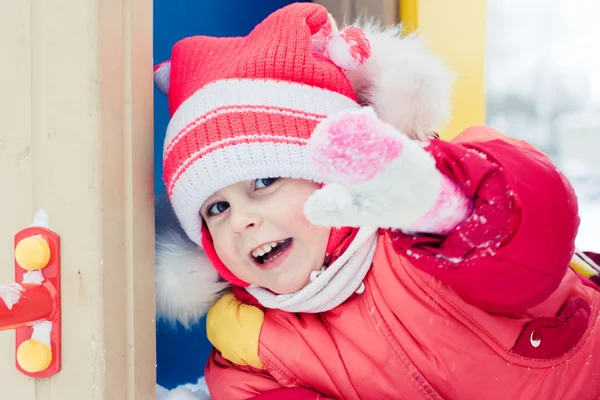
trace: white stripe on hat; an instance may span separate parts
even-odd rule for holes
[[[175,183],[171,197],[173,208],[183,228],[191,239],[199,245],[201,237],[201,218],[199,214],[200,208],[207,198],[222,188],[238,182],[255,179],[262,177],[284,177],[305,179],[322,182],[312,167],[310,151],[307,146],[291,143],[279,143],[257,142],[235,144],[215,150],[200,158],[188,167]],[[197,177],[203,175],[203,180]]]
[[[237,105],[242,106],[258,106],[279,107],[317,115],[327,116],[341,111],[360,107],[355,101],[339,93],[309,85],[292,82],[270,80],[248,79],[228,79],[214,82],[203,87],[194,93],[181,104],[173,116],[168,126],[165,139],[164,154],[172,147],[171,143],[187,126],[208,113],[220,107]]]
[[[285,142],[294,144],[305,145],[308,143],[307,139],[292,137],[269,135],[243,135],[232,137],[217,141],[205,146],[191,154],[188,157],[184,162],[180,164],[178,168],[172,176],[166,186],[167,192],[171,192],[172,188],[175,183],[190,165],[194,163],[194,159],[203,157],[210,152],[223,147],[234,145],[238,143],[251,141],[257,144],[264,143],[270,143]]]

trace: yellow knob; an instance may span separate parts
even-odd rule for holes
[[[39,236],[32,236],[23,239],[18,243],[15,249],[15,258],[20,267],[27,270],[38,270],[46,267],[50,259],[50,248],[47,242]]]
[[[31,339],[25,341],[20,344],[17,350],[17,361],[20,367],[25,371],[31,373],[41,372],[47,369],[51,363],[52,357],[51,348],[45,344],[35,339]]]

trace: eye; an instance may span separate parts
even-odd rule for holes
[[[260,190],[258,189],[263,189],[271,185],[276,182],[279,178],[260,178],[255,181],[255,189]]]
[[[229,203],[225,202],[219,202],[212,204],[207,210],[207,217],[215,216],[225,211],[229,208]]]

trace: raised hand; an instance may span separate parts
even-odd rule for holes
[[[330,226],[371,226],[401,229],[407,231],[439,231],[439,224],[446,226],[448,216],[440,212],[440,206],[454,203],[455,215],[451,220],[462,220],[470,207],[459,189],[436,169],[434,157],[426,151],[427,142],[421,142],[410,139],[379,119],[372,108],[368,107],[338,114],[323,121],[318,125],[310,140],[314,166],[324,178],[331,182],[311,196],[305,205],[305,214],[312,224]]]

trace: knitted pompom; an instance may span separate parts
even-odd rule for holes
[[[331,14],[328,14],[328,20],[319,31],[312,36],[312,49],[314,53],[323,55],[343,70],[352,70],[363,64],[369,58],[371,51],[371,47],[368,39],[364,31],[359,28],[350,26],[341,31],[339,31],[335,20]]]
[[[170,85],[170,77],[171,65],[170,61],[164,61],[154,67],[154,80],[155,84],[160,91],[164,94],[168,94],[169,89]]]
[[[344,70],[352,70],[364,64],[371,54],[371,48],[370,43],[365,34],[361,29],[354,27],[349,27],[338,33],[332,34],[327,44],[326,53],[329,59],[336,65]]]

